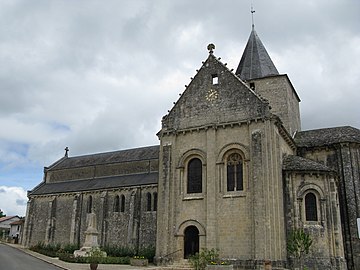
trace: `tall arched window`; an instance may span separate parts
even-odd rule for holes
[[[194,158],[189,161],[188,165],[187,184],[187,193],[202,193],[202,164],[201,160],[197,158]]]
[[[306,221],[318,221],[317,204],[317,199],[315,194],[311,192],[310,192],[305,195],[305,215]]]
[[[114,199],[114,212],[119,212],[120,210],[120,200],[119,195],[116,195]]]
[[[151,204],[152,198],[151,193],[148,192],[147,195],[147,206],[146,210],[149,211],[151,211]]]
[[[238,153],[233,153],[228,157],[227,162],[227,191],[236,191],[243,190],[243,161],[241,155]]]
[[[125,196],[123,195],[121,195],[121,199],[120,212],[124,212],[125,210]]]
[[[92,197],[91,194],[88,198],[87,203],[87,213],[91,213],[92,211]]]
[[[156,192],[154,193],[153,194],[153,211],[157,211],[157,192]]]

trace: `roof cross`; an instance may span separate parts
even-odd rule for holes
[[[64,151],[65,149],[65,157],[68,157],[69,148],[67,147],[65,147]]]

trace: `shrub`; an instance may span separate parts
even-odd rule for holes
[[[75,250],[79,250],[79,245],[75,244],[66,244],[62,249],[64,252],[65,253],[73,254]]]
[[[42,254],[51,257],[57,257],[58,255],[59,249],[60,251],[61,245],[59,244],[45,244],[42,242],[38,242],[37,244],[29,248],[31,250]]]
[[[72,254],[66,253],[63,253],[59,254],[59,259],[66,262],[75,263],[88,263],[87,258],[85,257],[74,257],[74,255]]]
[[[205,269],[208,264],[225,264],[221,262],[220,263],[219,255],[219,251],[216,249],[206,250],[208,249],[203,249],[198,253],[197,253],[193,256],[190,257],[189,260],[191,264],[195,269],[196,270],[201,270]]]
[[[108,246],[104,246],[103,249],[108,255],[108,256],[117,257],[132,257],[136,255],[136,253],[134,249],[128,247],[120,246],[114,245],[116,246],[106,245]]]
[[[300,229],[294,229],[289,236],[287,245],[287,249],[290,255],[292,255],[300,266],[300,269],[303,269],[305,255],[309,253],[312,245],[313,241],[308,233],[304,232],[304,230]]]
[[[150,247],[145,247],[139,250],[137,255],[139,256],[143,256],[144,258],[148,259],[149,262],[153,262],[153,259],[155,255],[155,247],[153,246],[148,246]]]

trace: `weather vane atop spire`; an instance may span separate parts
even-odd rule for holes
[[[254,29],[254,17],[255,9],[254,11],[253,6],[251,3],[251,9],[252,23],[252,29]]]

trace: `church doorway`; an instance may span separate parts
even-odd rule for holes
[[[186,259],[193,255],[195,255],[198,251],[199,253],[199,231],[196,226],[189,226],[185,229],[184,234],[184,258]]]

